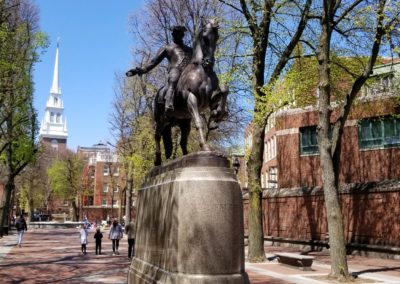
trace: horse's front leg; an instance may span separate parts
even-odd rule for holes
[[[217,122],[221,121],[225,119],[228,113],[227,110],[227,98],[229,91],[229,89],[227,85],[224,84],[223,83],[219,89],[219,97],[217,101],[217,104],[215,116],[215,121]]]
[[[156,166],[161,165],[161,160],[162,162],[161,155],[161,149],[160,145],[161,141],[161,135],[156,131],[154,136],[155,138],[156,149],[155,154],[155,158],[154,165]]]
[[[210,147],[209,146],[206,142],[204,137],[203,128],[203,124],[199,113],[198,104],[198,100],[196,96],[192,93],[188,91],[187,101],[188,107],[189,110],[194,120],[195,126],[199,133],[200,139],[200,146],[203,152],[204,151],[210,151]]]
[[[187,146],[188,141],[188,137],[190,133],[191,127],[191,119],[183,119],[179,124],[179,126],[181,131],[181,135],[180,144],[182,151],[183,155],[185,155],[188,153]]]

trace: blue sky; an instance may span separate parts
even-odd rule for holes
[[[40,58],[41,62],[36,64],[34,76],[35,88],[35,106],[38,112],[40,121],[42,120],[52,81],[57,40],[60,36],[59,63],[59,82],[62,92],[69,135],[67,143],[68,148],[76,150],[77,146],[90,146],[101,141],[113,141],[109,130],[110,126],[108,122],[113,98],[115,81],[114,76],[115,72],[124,72],[129,69],[132,61],[131,51],[134,44],[133,37],[129,32],[128,19],[132,13],[142,8],[144,0],[34,0],[40,10],[40,27],[43,32],[47,33],[50,39],[50,45],[46,52]]]

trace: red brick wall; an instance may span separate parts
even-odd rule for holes
[[[107,205],[111,207],[112,198],[111,179],[110,175],[104,175],[103,168],[108,165],[103,162],[97,162],[95,166],[95,175],[93,183],[94,189],[94,194],[93,199],[94,197],[93,206],[102,206],[102,200],[105,199],[107,200]],[[122,165],[113,163],[112,167],[117,167],[118,165],[120,171],[118,175],[113,177],[113,181],[115,186],[119,186],[119,191],[114,193],[114,200],[118,200],[118,203],[120,203],[119,197],[123,188],[125,184],[123,169]],[[103,192],[103,184],[107,183],[109,187],[107,192]]]
[[[397,191],[381,192],[349,193],[341,194],[342,211],[344,220],[345,234],[348,243],[352,243],[369,244],[400,247],[400,208],[400,192],[397,188]],[[323,195],[317,195],[296,196],[280,197],[267,197],[263,198],[263,208],[264,236],[268,236],[284,238],[290,238],[296,240],[324,240],[327,233],[326,215],[324,205],[324,200]],[[248,212],[249,200],[244,199],[245,234],[248,230]]]
[[[278,185],[279,188],[292,188],[322,186],[319,155],[306,155],[300,156],[300,139],[299,128],[307,126],[317,125],[318,122],[317,111],[307,111],[278,116],[276,126],[277,132]],[[358,127],[354,121],[349,121],[351,124],[344,128],[340,166],[339,180],[340,184],[355,183],[359,183],[369,181],[380,181],[400,178],[400,147],[368,150],[360,150],[358,138]],[[392,104],[386,101],[374,103],[372,106],[365,106],[356,108],[352,113],[352,117],[368,117],[384,115],[396,112]]]

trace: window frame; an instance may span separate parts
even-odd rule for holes
[[[104,183],[103,186],[103,193],[108,193],[109,192],[109,188],[108,183]]]
[[[311,126],[299,127],[299,148],[300,156],[304,156],[319,155],[319,148],[317,138],[317,127],[318,126],[315,125]],[[303,140],[304,135],[310,135],[312,136],[306,138],[311,141],[308,142],[311,142],[309,145],[303,145],[304,138]],[[315,144],[311,144],[312,143],[313,136],[315,136]],[[305,150],[305,148],[310,148],[310,150]],[[307,132],[309,133],[304,133]]]
[[[389,148],[400,147],[400,119],[396,117],[392,116],[386,116],[382,117],[374,117],[364,118],[358,121],[358,136],[359,148],[361,151],[366,150],[382,149]],[[393,128],[390,130],[388,129]]]
[[[110,167],[109,166],[105,164],[103,168],[103,176],[109,176],[110,172]]]

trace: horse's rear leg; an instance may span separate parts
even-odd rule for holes
[[[185,119],[180,122],[179,125],[181,131],[181,135],[180,144],[182,151],[183,155],[185,155],[188,153],[187,149],[188,137],[190,133],[191,127],[191,119]]]
[[[156,166],[161,165],[161,149],[160,145],[161,141],[161,136],[156,130],[155,137],[155,142],[156,146],[155,157],[154,165]]]
[[[171,134],[171,126],[166,126],[163,131],[162,135],[163,139],[165,153],[166,159],[168,159],[170,158],[172,154],[173,146]]]
[[[188,97],[187,101],[188,105],[188,108],[194,120],[196,129],[198,130],[200,138],[200,146],[203,152],[204,151],[210,151],[210,147],[209,146],[206,142],[204,137],[203,128],[203,124],[199,113],[198,106],[198,102],[197,98],[193,93],[189,92],[188,93]]]

